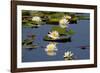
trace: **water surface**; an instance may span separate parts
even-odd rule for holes
[[[89,26],[90,28],[89,23],[90,23],[89,20],[79,20],[77,24],[70,24],[69,27],[70,28],[74,30],[75,34],[71,37],[72,41],[70,42],[63,43],[59,43],[57,44],[58,52],[57,50],[56,55],[52,56],[48,56],[46,52],[43,50],[46,48],[42,48],[47,46],[49,42],[48,41],[44,41],[43,39],[45,35],[47,35],[49,31],[50,31],[53,26],[58,26],[56,25],[45,25],[47,24],[40,26],[42,27],[36,28],[29,28],[23,27],[22,30],[22,37],[23,41],[25,39],[27,39],[27,35],[30,34],[35,34],[36,36],[36,37],[33,43],[38,45],[39,47],[35,49],[30,50],[25,48],[22,48],[22,62],[31,62],[46,61],[57,61],[64,60],[63,56],[65,51],[69,50],[73,52],[75,57],[77,58],[74,60],[78,60],[89,59],[90,57],[90,49],[88,46],[87,48],[83,50],[83,49],[80,48],[80,46],[85,46],[83,45],[87,46],[87,45],[89,46],[90,43],[89,40],[90,42],[89,37],[90,37],[89,34],[90,36],[89,29],[90,29]]]

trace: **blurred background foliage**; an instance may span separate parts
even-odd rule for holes
[[[34,22],[32,22],[32,17],[37,16],[42,18],[42,21],[47,23],[48,24],[58,24],[60,19],[64,16],[66,15],[70,15],[71,16],[71,20],[70,23],[77,23],[78,20],[89,20],[90,18],[90,16],[87,12],[87,16],[85,12],[85,14],[83,13],[79,13],[65,12],[54,12],[50,11],[52,12],[48,11],[38,11],[26,10],[22,10],[22,23],[25,24],[34,24]]]

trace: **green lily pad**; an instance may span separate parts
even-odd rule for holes
[[[58,42],[64,43],[65,42],[71,42],[71,37],[64,37],[57,39],[55,39],[55,40],[47,36],[45,36],[43,40],[45,41]]]
[[[75,32],[71,29],[68,30],[68,32],[66,28],[62,28],[58,26],[53,26],[55,27],[52,27],[51,31],[56,31],[61,35],[59,36],[64,36],[73,35]]]
[[[34,42],[35,36],[34,37],[32,34],[31,39],[26,39],[22,41],[22,45],[28,45],[32,44],[33,40]]]
[[[22,45],[26,45],[25,44],[27,45],[32,44],[33,40],[25,39],[22,43]]]
[[[74,35],[76,33],[71,29],[66,33],[69,35]]]
[[[53,26],[55,27],[52,27],[51,31],[55,31],[60,32],[58,33],[62,36],[63,35],[67,35],[66,28],[62,28],[58,26]]]
[[[44,22],[37,22],[29,20],[25,21],[24,19],[22,22],[22,23],[24,27],[27,27],[32,28],[30,27],[34,28],[38,28],[39,26],[44,24]]]

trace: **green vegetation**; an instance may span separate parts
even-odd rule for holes
[[[41,17],[42,21],[48,24],[54,24],[52,25],[57,24],[59,24],[59,20],[64,16],[66,15],[70,15],[71,17],[70,23],[73,24],[71,23],[75,23],[76,25],[78,19],[79,20],[88,20],[89,18],[89,16],[85,16],[81,14],[83,13],[77,14],[79,13],[75,13],[61,12],[55,12],[41,11],[31,11],[23,10],[22,13],[22,24],[26,26],[33,27],[31,26],[36,25],[36,23],[32,21],[32,17],[37,16]],[[43,23],[42,22],[42,24],[43,24]]]
[[[37,45],[33,44],[34,38],[35,40],[35,35],[31,35],[30,38],[23,40],[22,44],[23,46],[23,48],[28,48],[33,49],[39,47]]]
[[[22,41],[22,45],[28,45],[32,44],[33,40],[34,42],[35,36],[36,35],[31,35],[30,38],[26,39]]]
[[[22,12],[22,16],[30,16],[30,11],[23,10]]]
[[[60,38],[55,40],[54,40],[51,38],[47,36],[45,36],[43,40],[45,41],[58,42],[63,42],[61,43],[67,42],[71,42],[71,38],[69,37]]]
[[[60,35],[67,35],[66,28],[62,28],[58,26],[53,26],[55,27],[52,27],[51,31],[55,31],[59,32]]]
[[[67,32],[68,35],[72,35],[76,33],[71,29]]]
[[[88,20],[91,19],[87,16],[78,16],[78,19],[81,20]]]
[[[50,20],[46,23],[50,24],[59,23],[59,20],[61,19],[55,18],[50,18],[52,19],[48,19]]]
[[[76,33],[71,29],[70,28],[67,32],[66,28],[62,28],[58,26],[53,26],[55,27],[52,27],[51,31],[56,31],[61,35],[59,36],[60,38],[55,40],[51,38],[46,35],[44,38],[45,42],[46,41],[59,42],[70,42],[71,40],[70,36]]]
[[[71,29],[67,31],[66,32],[67,29],[66,28],[62,28],[58,26],[53,26],[55,27],[52,27],[51,31],[55,31],[59,32],[60,36],[74,35],[72,34],[76,33]]]

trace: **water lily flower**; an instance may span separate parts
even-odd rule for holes
[[[71,16],[67,15],[64,17],[69,20],[70,18],[71,20]]]
[[[57,43],[51,42],[46,46],[45,50],[47,54],[47,55],[52,56],[56,55],[56,51],[58,50],[56,46]]]
[[[47,54],[47,55],[52,56],[56,55],[56,51],[58,50],[56,46],[56,43],[53,43],[51,42],[46,46],[45,50]]]
[[[43,21],[42,20],[39,16],[34,16],[33,18],[32,16],[32,21],[37,22],[35,23],[39,24]]]
[[[56,43],[49,43],[46,47],[45,51],[48,52],[57,51]]]
[[[65,60],[72,60],[73,59],[73,55],[75,55],[70,51],[68,51],[64,53],[64,56]]]
[[[55,39],[59,39],[59,33],[56,31],[51,31],[53,32],[49,32],[48,37],[49,37],[55,40]]]
[[[69,21],[65,19],[61,19],[59,22],[59,26],[62,28],[64,28],[68,27]]]
[[[69,21],[71,18],[72,17],[67,15],[65,16],[59,21],[59,26],[62,28],[64,28],[68,27]]]

